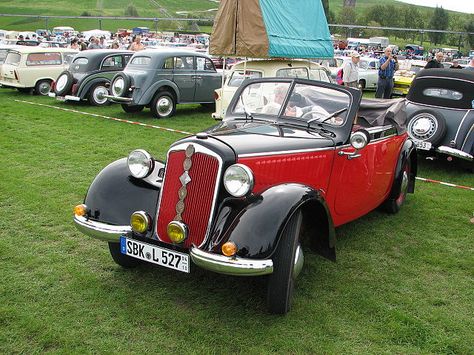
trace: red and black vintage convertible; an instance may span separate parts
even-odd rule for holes
[[[413,193],[417,166],[415,146],[406,133],[405,101],[363,101],[359,90],[309,80],[280,78],[249,80],[243,83],[232,100],[224,120],[207,131],[179,140],[170,147],[164,163],[142,149],[134,150],[128,157],[113,162],[100,172],[89,188],[83,204],[76,206],[74,220],[79,231],[107,242],[114,262],[124,267],[132,267],[144,261],[188,273],[196,266],[219,273],[245,276],[268,275],[268,308],[273,313],[287,313],[290,308],[294,283],[303,266],[303,249],[310,248],[329,260],[335,260],[335,228],[358,218],[379,207],[391,213],[398,212],[408,193]]]

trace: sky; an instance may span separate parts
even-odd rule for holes
[[[467,13],[474,14],[474,0],[397,0],[399,1],[411,4],[424,6],[433,7],[433,8],[437,6],[442,7],[447,10],[451,10],[456,11]]]

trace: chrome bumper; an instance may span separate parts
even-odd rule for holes
[[[55,98],[56,96],[57,95],[53,92],[49,92],[48,95],[50,97]]]
[[[103,97],[104,97],[111,100],[112,101],[122,103],[129,103],[133,101],[133,99],[132,98],[124,97],[118,97],[111,95],[103,95]]]
[[[235,257],[228,257],[207,252],[205,252],[195,247],[191,247],[190,254],[192,261],[198,266],[205,269],[218,273],[237,276],[256,276],[269,274],[273,272],[273,263],[271,259],[258,260]]]
[[[439,153],[440,153],[453,156],[461,159],[469,161],[473,161],[474,157],[471,155],[461,150],[445,146],[440,146],[435,150]]]
[[[74,220],[76,226],[79,231],[85,234],[94,238],[109,242],[119,242],[120,236],[124,235],[132,231],[130,226],[116,226],[87,219],[81,216],[75,215]]]
[[[64,96],[65,101],[66,100],[75,101],[81,101],[80,97],[69,95],[68,95]]]

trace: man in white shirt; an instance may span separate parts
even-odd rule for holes
[[[358,72],[358,64],[360,60],[360,56],[358,52],[353,52],[351,56],[351,60],[345,62],[343,66],[343,78],[344,86],[356,88],[358,88],[358,79],[359,81]]]

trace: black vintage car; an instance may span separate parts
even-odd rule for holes
[[[103,50],[99,49],[79,52],[74,59],[68,70],[61,73],[53,85],[53,90],[49,94],[50,97],[55,97],[59,100],[64,101],[75,101],[88,100],[91,105],[98,106],[102,106],[108,104],[108,100],[104,95],[108,94],[108,86],[114,75],[123,70],[134,52],[130,51],[105,49]]]
[[[154,117],[159,118],[171,117],[176,113],[176,104],[187,103],[197,103],[214,106],[214,90],[222,86],[222,75],[217,72],[210,57],[202,53],[176,48],[171,49],[147,50],[136,52],[123,72],[119,73],[113,78],[110,88],[110,94],[106,97],[114,102],[120,103],[124,111],[132,113],[141,111],[145,107],[149,107]]]
[[[294,283],[303,266],[305,248],[311,248],[325,258],[335,260],[335,228],[380,207],[391,213],[398,212],[409,192],[413,192],[417,168],[416,149],[406,132],[405,101],[362,101],[359,90],[311,80],[283,78],[246,80],[233,97],[223,121],[207,131],[179,140],[170,147],[165,162],[153,158],[150,153],[140,149],[131,152],[128,157],[113,162],[100,172],[91,185],[83,202],[74,208],[74,221],[78,229],[88,235],[108,242],[111,255],[115,262],[124,267],[132,267],[143,261],[188,273],[196,266],[219,273],[246,276],[267,275],[268,307],[272,313],[286,313],[290,308]]]
[[[473,169],[474,155],[474,71],[446,69],[429,69],[421,71],[415,78],[407,96],[408,133],[415,143],[419,151],[431,155],[446,157],[450,162],[454,158],[465,163],[469,169]]]

